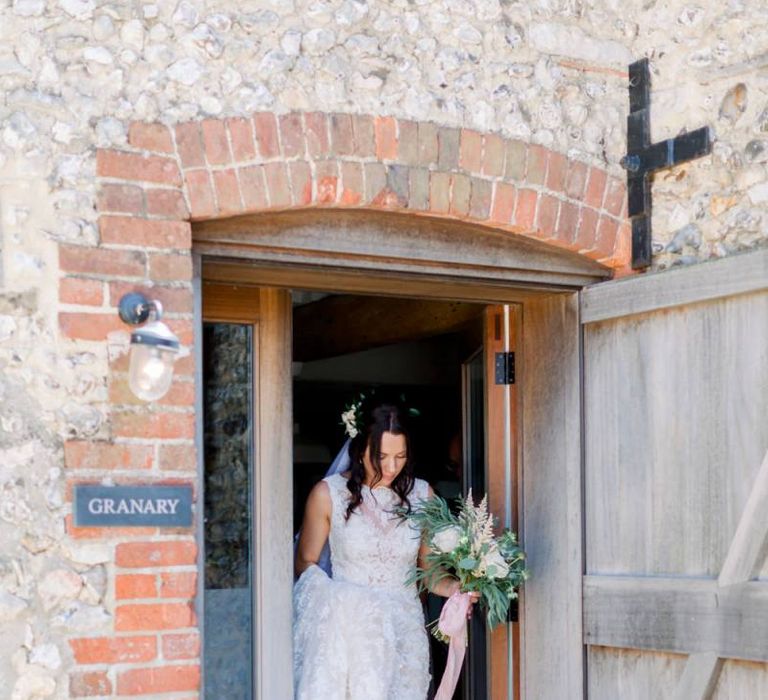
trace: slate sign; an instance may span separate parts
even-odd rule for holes
[[[101,485],[74,485],[74,526],[127,527],[136,526],[187,527],[192,525],[192,485],[102,486]]]

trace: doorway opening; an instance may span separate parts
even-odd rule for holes
[[[474,303],[293,291],[293,434],[294,534],[300,528],[308,492],[323,476],[347,438],[340,418],[342,411],[361,394],[382,389],[403,397],[406,404],[419,410],[413,426],[413,448],[417,476],[429,482],[437,494],[452,502],[469,488],[484,490],[483,361],[484,305]],[[483,697],[487,695],[485,629],[479,614],[473,623],[467,668],[454,695],[456,699]],[[445,668],[446,646],[430,637],[433,694]],[[430,594],[421,597],[428,622],[438,619],[443,599]]]
[[[423,416],[416,428],[417,473],[448,499],[472,489],[475,496],[487,492],[490,506],[502,525],[515,527],[519,486],[516,463],[516,388],[494,376],[498,358],[516,347],[521,325],[520,305],[501,306],[465,301],[322,291],[304,292],[269,287],[203,282],[202,379],[204,521],[201,525],[201,566],[205,571],[199,596],[203,601],[204,679],[206,691],[240,697],[238,693],[286,677],[270,674],[265,658],[275,651],[275,635],[290,650],[291,624],[270,625],[270,617],[290,622],[293,561],[291,538],[300,524],[307,493],[325,471],[345,439],[339,415],[351,398],[375,385],[405,393]],[[480,614],[473,616],[464,679],[455,700],[504,695],[518,683],[519,625],[503,626],[488,634]],[[446,649],[433,641],[432,678],[441,678]],[[442,599],[424,600],[428,619],[438,618]],[[290,675],[290,653],[275,653],[276,661]]]
[[[300,524],[307,493],[322,475],[345,440],[339,413],[359,391],[379,386],[402,391],[424,416],[416,430],[423,435],[416,448],[418,474],[447,499],[472,489],[475,496],[487,492],[490,510],[500,518],[500,525],[516,528],[520,485],[517,474],[517,390],[513,382],[495,377],[499,357],[513,355],[522,329],[521,304],[490,305],[471,300],[378,295],[336,290],[329,286],[320,291],[302,292],[272,287],[203,281],[202,296],[202,413],[204,420],[201,473],[205,511],[200,530],[202,580],[204,659],[203,677],[207,693],[225,689],[233,699],[237,689],[282,683],[290,669],[293,551],[290,542]],[[465,678],[455,700],[492,696],[504,697],[519,684],[520,627],[517,623],[486,632],[481,614],[473,616]],[[434,642],[432,676],[440,679],[445,649]],[[432,600],[430,618],[438,617],[440,599]],[[284,674],[271,674],[270,654]]]
[[[457,220],[385,211],[320,209],[279,211],[194,222],[193,248],[203,321],[248,325],[253,346],[244,356],[252,370],[249,399],[251,435],[247,465],[252,477],[247,527],[253,532],[248,549],[238,548],[251,599],[252,625],[246,658],[250,654],[253,695],[260,700],[292,696],[291,586],[293,579],[292,535],[294,522],[292,375],[291,290],[309,289],[334,295],[345,294],[442,301],[458,300],[485,305],[483,352],[467,359],[462,378],[464,429],[475,425],[475,435],[464,435],[464,448],[486,456],[463,470],[485,476],[487,483],[473,490],[488,493],[490,509],[504,525],[516,529],[534,554],[545,552],[549,575],[526,589],[520,600],[520,618],[489,633],[485,674],[490,685],[488,694],[475,692],[471,697],[518,698],[526,688],[550,687],[549,672],[539,667],[557,637],[560,650],[578,649],[581,624],[580,454],[579,288],[610,276],[612,271],[577,254],[498,229]],[[321,437],[311,439],[302,459],[312,480],[321,477],[321,463],[338,448],[338,443],[311,457],[312,441],[334,435],[341,441],[337,404]],[[221,639],[210,640],[203,622],[204,676],[228,655]],[[470,396],[485,398],[480,411],[466,412]],[[200,463],[200,482],[206,490],[205,465]],[[215,609],[200,616],[218,623]],[[505,369],[516,367],[517,379],[510,381]],[[582,668],[574,654],[566,668]],[[501,357],[502,382],[493,374]],[[535,556],[530,559],[531,569],[544,566]],[[218,677],[229,676],[223,662]],[[297,388],[308,377],[297,374]],[[550,584],[561,579],[571,583],[567,586]],[[229,538],[226,527],[216,531]]]

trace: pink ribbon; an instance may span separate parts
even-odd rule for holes
[[[442,609],[438,624],[438,630],[450,638],[447,662],[440,685],[435,696],[435,700],[451,700],[459,678],[464,658],[467,639],[467,614],[471,604],[471,593],[457,591],[451,595],[444,605]]]

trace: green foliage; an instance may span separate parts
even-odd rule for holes
[[[421,589],[431,588],[443,578],[454,577],[459,580],[462,591],[481,593],[480,604],[485,610],[487,622],[490,629],[506,621],[511,600],[517,598],[517,590],[528,576],[525,566],[525,553],[518,544],[515,533],[506,528],[496,537],[493,531],[494,518],[487,510],[486,497],[475,507],[471,492],[465,500],[459,499],[458,515],[454,515],[445,499],[435,496],[422,502],[409,513],[403,508],[398,513],[419,527],[425,542],[429,543],[429,551],[425,558],[425,568],[417,568],[407,583],[417,583]]]

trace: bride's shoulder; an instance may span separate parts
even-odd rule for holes
[[[313,486],[308,495],[305,508],[305,517],[328,517],[332,508],[332,497],[329,485],[325,480],[320,480]]]
[[[414,483],[413,493],[419,498],[429,498],[433,493],[432,489],[430,485],[426,480],[419,478],[415,478]]]
[[[347,476],[341,473],[337,473],[324,477],[316,486],[324,485],[323,486],[329,498],[332,498],[334,494],[341,492],[346,488]]]
[[[309,493],[309,500],[327,500],[330,496],[330,492],[331,486],[327,478],[323,478],[313,486]]]
[[[349,475],[348,471],[344,473],[337,473],[326,476],[322,479],[321,483],[325,482],[330,489],[338,488],[342,485],[346,485]]]

